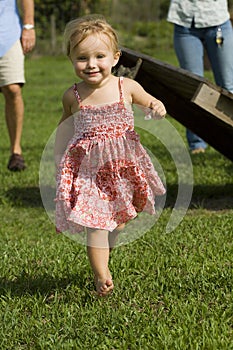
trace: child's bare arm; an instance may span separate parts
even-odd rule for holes
[[[55,141],[54,154],[56,167],[58,167],[65,150],[68,143],[72,137],[74,133],[73,119],[72,116],[71,107],[73,99],[73,95],[70,92],[70,90],[67,90],[63,96],[62,102],[63,104],[63,113],[58,126],[57,128]]]
[[[158,119],[166,116],[166,110],[164,104],[153,96],[146,92],[140,84],[135,81],[131,79],[125,79],[125,93],[126,97],[128,97],[129,101],[131,97],[131,103],[141,106],[149,108],[152,110],[152,118]]]

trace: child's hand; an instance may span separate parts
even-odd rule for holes
[[[151,109],[150,113],[149,113],[151,118],[154,119],[160,119],[166,116],[166,111],[165,107],[161,101],[159,100],[153,100],[150,104],[149,108]]]

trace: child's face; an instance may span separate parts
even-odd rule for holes
[[[72,50],[71,55],[71,60],[75,70],[77,76],[81,78],[85,83],[96,85],[100,84],[111,75],[111,71],[112,67],[116,65],[118,61],[120,56],[120,52],[114,53],[111,44],[110,39],[104,33],[100,36],[98,35],[90,36],[85,39]]]

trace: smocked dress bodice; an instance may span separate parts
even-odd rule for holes
[[[119,101],[113,102],[108,104],[96,105],[83,105],[77,89],[77,84],[74,85],[73,90],[80,107],[80,110],[74,114],[74,121],[75,137],[86,138],[90,139],[93,138],[113,138],[117,137],[122,136],[128,131],[134,131],[134,117],[132,109],[130,108],[131,106],[126,107],[123,96],[122,85],[123,80],[121,78],[119,82],[120,88],[120,97]]]

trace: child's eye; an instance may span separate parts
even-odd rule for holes
[[[78,58],[77,56],[77,61],[84,61],[88,59],[84,56],[79,56]]]
[[[101,59],[105,57],[104,54],[100,54],[96,56],[98,57],[96,58]]]

